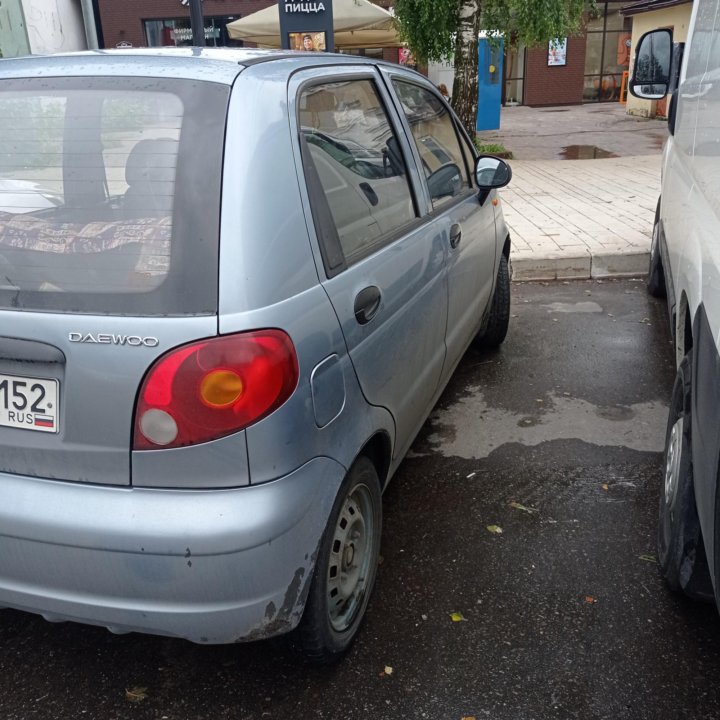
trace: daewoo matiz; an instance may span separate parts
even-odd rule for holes
[[[107,627],[114,632],[137,631],[182,637],[201,644],[246,641],[286,633],[312,659],[339,658],[358,631],[375,579],[381,535],[381,495],[461,357],[475,337],[490,346],[503,342],[509,319],[508,234],[494,190],[510,181],[510,169],[501,159],[477,156],[472,144],[435,88],[422,76],[393,65],[347,56],[191,49],[94,53],[3,61],[0,110],[0,605]]]

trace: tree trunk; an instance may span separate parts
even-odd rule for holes
[[[460,21],[457,33],[454,63],[454,69],[455,73],[452,96],[452,106],[472,139],[475,137],[478,105],[478,40],[480,20],[480,5],[483,0],[461,0]]]

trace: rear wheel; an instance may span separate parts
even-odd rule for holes
[[[290,637],[292,646],[309,660],[318,663],[327,663],[339,659],[350,647],[360,627],[374,584],[379,556],[382,518],[380,482],[374,465],[365,457],[359,457],[342,483],[320,546],[312,583],[301,623]]]
[[[692,350],[681,362],[674,385],[666,435],[664,478],[660,499],[658,533],[658,561],[661,573],[669,587],[676,591],[681,591],[692,598],[713,601],[714,598],[696,506],[693,479],[691,411],[691,378]]]
[[[480,346],[492,348],[499,346],[504,340],[507,334],[510,316],[510,280],[507,257],[501,255],[499,268],[489,316],[485,330],[476,338]]]

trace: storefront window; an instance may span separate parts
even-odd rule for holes
[[[523,104],[524,92],[524,83],[526,56],[525,46],[519,47],[511,47],[507,48],[505,58],[505,78],[503,104],[507,105]]]
[[[173,19],[145,20],[144,25],[148,47],[185,46],[192,46],[192,30],[189,18],[171,18]],[[205,31],[205,41],[207,46],[242,46],[244,42],[231,39],[225,26],[239,16],[204,17]]]
[[[629,69],[632,20],[619,13],[625,2],[601,2],[597,2],[598,15],[588,19],[587,25],[585,70],[583,100],[589,102],[616,101],[619,97],[623,73]]]

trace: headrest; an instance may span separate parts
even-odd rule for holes
[[[178,141],[170,138],[159,138],[157,139],[144,139],[138,142],[129,153],[126,164],[125,177],[127,184],[131,186],[138,183],[149,182],[153,183],[158,182],[170,183],[174,182],[178,150]]]
[[[334,111],[336,107],[335,95],[325,90],[321,89],[309,92],[305,96],[305,111],[317,113],[323,112]]]

